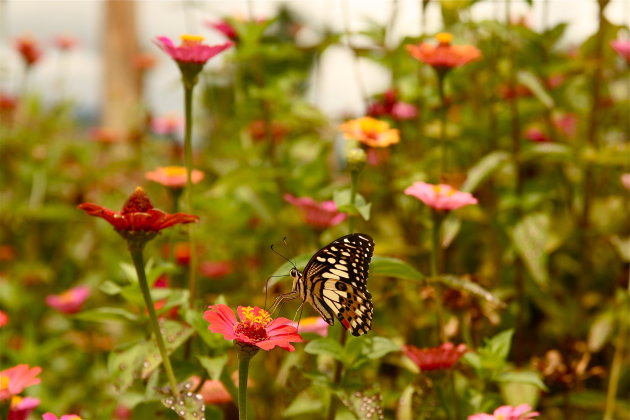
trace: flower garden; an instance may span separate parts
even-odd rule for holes
[[[538,30],[511,16],[507,0],[506,19],[474,20],[468,13],[477,1],[422,1],[419,8],[437,7],[443,22],[441,32],[393,38],[393,25],[372,22],[367,31],[333,31],[311,25],[308,19],[282,6],[274,16],[207,20],[203,34],[183,34],[179,39],[155,34],[150,52],[139,52],[130,60],[108,56],[140,83],[158,60],[168,61],[182,76],[169,85],[185,99],[178,115],[155,115],[140,94],[121,123],[86,124],[70,98],[43,99],[42,93],[29,87],[29,77],[47,54],[66,54],[81,44],[69,35],[56,37],[52,46],[29,35],[11,41],[23,65],[21,88],[0,95],[0,420],[155,419],[456,420],[595,419],[630,419],[630,28],[607,19],[608,0],[592,1],[598,12],[596,31],[573,45],[562,38],[571,21]],[[351,53],[364,107],[361,113],[327,116],[309,96],[324,56],[336,47]],[[369,62],[386,72],[390,87],[375,93],[361,73],[360,62]],[[125,102],[105,99],[103,107],[123,108]],[[208,34],[224,38],[218,44],[205,41]],[[303,42],[303,31],[316,35]]]

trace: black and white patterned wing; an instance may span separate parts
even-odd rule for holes
[[[313,256],[304,269],[303,276],[306,292],[306,298],[327,322],[332,325],[336,317],[355,337],[366,333],[371,329],[373,310],[371,295],[367,289],[367,282],[370,262],[374,251],[374,241],[368,234],[356,233],[339,238],[320,250]]]

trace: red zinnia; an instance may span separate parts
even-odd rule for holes
[[[43,54],[39,45],[37,41],[32,37],[28,35],[20,36],[16,41],[15,47],[22,57],[28,68],[34,64],[40,59]]]
[[[21,364],[2,371],[0,371],[0,401],[6,400],[20,393],[27,387],[38,384],[42,381],[37,376],[41,373],[42,369],[41,367],[35,367],[31,368],[25,364]]]
[[[242,321],[238,322],[231,308],[223,304],[209,306],[209,311],[204,312],[204,317],[210,324],[208,329],[213,332],[222,334],[226,340],[234,340],[238,342],[254,346],[267,351],[277,346],[292,352],[296,349],[290,342],[301,342],[302,338],[297,332],[296,328],[290,325],[291,321],[281,317],[274,320],[267,311],[258,307],[237,307],[237,313]]]
[[[447,369],[453,366],[468,350],[465,344],[460,344],[457,346],[449,342],[437,347],[429,348],[420,348],[410,345],[403,346],[403,350],[408,357],[423,371],[440,370]]]
[[[198,217],[193,215],[181,213],[169,214],[154,208],[148,196],[141,187],[137,187],[133,194],[129,197],[120,212],[114,211],[92,203],[83,203],[77,207],[81,209],[90,215],[103,218],[113,226],[115,230],[125,237],[136,232],[142,232],[157,233],[162,230],[177,224],[184,224],[198,221]]]
[[[5,311],[0,310],[0,327],[2,327],[8,324],[9,320],[9,318]]]

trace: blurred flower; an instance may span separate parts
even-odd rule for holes
[[[45,413],[42,417],[42,420],[83,420],[80,416],[73,414],[62,415],[62,416],[58,418],[57,416],[53,414],[48,412],[49,413]]]
[[[0,112],[13,112],[17,107],[19,101],[17,96],[12,95],[4,93],[0,93]]]
[[[575,114],[564,114],[553,119],[554,126],[558,129],[564,134],[569,137],[575,136],[577,129],[577,125],[578,119]]]
[[[525,138],[531,141],[535,142],[544,143],[549,142],[551,141],[549,137],[540,129],[536,127],[531,127],[526,130],[525,134]]]
[[[232,262],[226,260],[224,261],[207,261],[201,262],[199,266],[199,270],[200,274],[206,277],[211,278],[217,278],[225,276],[233,272],[233,266]]]
[[[367,148],[367,163],[373,166],[377,166],[388,161],[390,157],[390,153],[389,149],[377,148]]]
[[[626,40],[618,39],[619,40],[614,40],[610,42],[611,47],[630,65],[630,39]]]
[[[7,400],[23,391],[27,387],[38,384],[42,381],[37,376],[41,373],[42,369],[41,367],[34,367],[30,368],[27,364],[21,364],[2,371],[0,371],[0,401]]]
[[[9,323],[9,318],[6,312],[0,310],[0,328],[3,327]]]
[[[234,27],[228,20],[222,20],[217,22],[206,22],[207,26],[219,32],[232,41],[238,41],[238,33]]]
[[[71,35],[65,34],[60,34],[53,37],[53,42],[54,46],[63,51],[67,51],[73,48],[77,45],[77,39]]]
[[[22,57],[27,66],[30,67],[36,63],[40,59],[43,54],[38,42],[30,35],[24,35],[16,39],[15,47],[18,52]]]
[[[500,88],[500,94],[502,99],[507,100],[519,97],[523,97],[532,96],[533,94],[530,89],[526,86],[519,84],[512,87],[510,84],[501,84],[499,90]]]
[[[145,178],[152,181],[162,184],[163,186],[175,189],[185,188],[187,180],[186,181],[187,173],[186,168],[182,166],[168,166],[166,167],[158,167],[156,170],[145,173]],[[191,181],[194,185],[200,182],[204,179],[204,173],[198,170],[193,169],[191,175]]]
[[[90,289],[86,286],[77,286],[66,291],[58,295],[48,295],[46,298],[46,303],[51,307],[58,310],[63,313],[68,314],[73,314],[79,312],[81,309],[83,304],[90,294]]]
[[[268,138],[275,142],[279,142],[285,137],[288,132],[287,128],[284,124],[275,121],[267,122],[263,120],[255,120],[250,123],[247,128],[247,131],[253,140],[258,141],[262,141]]]
[[[11,261],[15,260],[16,256],[16,250],[14,246],[10,245],[0,245],[0,261]]]
[[[417,107],[409,103],[398,101],[398,92],[394,89],[390,89],[385,92],[380,100],[372,103],[367,110],[367,115],[371,117],[389,117],[395,120],[407,120],[416,118],[418,112]]]
[[[291,342],[301,342],[302,338],[294,327],[290,325],[291,321],[281,317],[274,320],[267,311],[258,307],[238,307],[237,312],[241,321],[238,323],[232,310],[226,304],[211,305],[204,315],[204,319],[210,323],[209,330],[213,332],[222,334],[226,340],[234,340],[241,343],[254,346],[267,351],[277,346],[289,351],[294,351],[295,349]]]
[[[89,135],[91,139],[99,143],[104,144],[110,144],[119,142],[123,139],[124,135],[116,130],[105,128],[96,127],[89,130]]]
[[[158,117],[154,117],[151,122],[151,127],[153,131],[157,134],[168,136],[173,136],[179,134],[183,130],[184,124],[184,120],[182,116],[178,114],[172,113],[162,116]]]
[[[354,147],[347,151],[346,157],[347,167],[350,172],[360,172],[363,168],[368,160],[368,156],[366,152],[363,148],[358,147]],[[376,150],[373,148],[367,147],[367,149],[372,150]],[[389,149],[378,149],[381,150],[386,151]]]
[[[338,211],[336,204],[332,201],[324,201],[320,203],[309,197],[296,197],[290,194],[284,194],[284,200],[297,207],[301,214],[303,221],[310,226],[322,229],[338,225],[346,219],[347,215]]]
[[[522,404],[516,407],[510,406],[501,406],[494,411],[492,415],[483,413],[469,416],[467,420],[528,420],[539,416],[539,412],[531,412],[532,408],[527,404]]]
[[[229,403],[233,400],[226,387],[221,381],[208,379],[203,384],[201,388],[198,392],[202,395],[205,404],[214,405],[224,404]],[[200,383],[201,379],[199,376],[194,376],[190,379],[193,383],[192,389],[197,389]]]
[[[475,47],[471,45],[458,45],[454,46],[450,44],[454,36],[448,33],[439,33],[434,37],[438,42],[437,46],[432,44],[422,43],[415,45],[407,45],[406,49],[416,59],[430,65],[440,72],[443,72],[481,58],[481,52]]]
[[[174,257],[176,262],[180,265],[185,266],[189,265],[191,256],[190,248],[190,244],[187,242],[177,242],[174,247]]]
[[[40,400],[36,398],[28,397],[23,398],[18,396],[12,396],[8,417],[8,420],[26,420],[31,412],[40,404]]]
[[[141,187],[137,187],[136,189],[128,199],[120,212],[114,211],[92,203],[83,203],[77,207],[84,211],[89,215],[102,218],[112,225],[117,232],[126,239],[137,239],[146,241],[151,239],[160,231],[166,228],[179,224],[184,224],[196,222],[199,218],[197,216],[181,213],[170,214],[154,208],[148,196]]]
[[[626,173],[621,176],[621,182],[624,187],[629,190],[630,190],[630,173]]]
[[[478,200],[469,193],[458,191],[449,185],[443,184],[435,185],[422,182],[416,182],[405,190],[404,193],[414,197],[436,210],[444,210],[448,211],[457,209],[472,204],[477,204]]]
[[[137,69],[142,72],[149,70],[155,67],[157,60],[156,56],[152,53],[148,52],[138,52],[133,58],[133,66]]]
[[[468,350],[465,344],[460,344],[457,346],[449,342],[447,342],[437,347],[427,348],[420,348],[410,345],[403,346],[403,352],[423,371],[442,370],[451,368]]]
[[[400,141],[399,130],[391,128],[388,122],[375,119],[371,117],[362,117],[345,122],[339,127],[343,133],[345,138],[349,140],[355,140],[370,147],[387,147]]]
[[[595,376],[604,376],[607,370],[602,366],[590,366],[592,357],[587,344],[582,341],[566,343],[562,349],[551,349],[546,352],[543,357],[532,357],[532,366],[543,375],[546,383],[555,386],[560,385],[565,389],[575,389],[581,387],[585,380]]]
[[[299,323],[293,321],[290,325],[294,326],[300,333],[313,333],[325,337],[328,333],[329,324],[325,320],[318,316],[313,317],[309,317],[301,319]]]

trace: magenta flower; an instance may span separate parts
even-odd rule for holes
[[[309,317],[301,319],[300,323],[295,322],[291,322],[290,326],[291,325],[295,327],[301,333],[313,333],[325,337],[328,333],[329,324],[319,316]]]
[[[413,196],[434,209],[439,211],[443,210],[448,211],[457,209],[469,205],[478,203],[477,199],[469,193],[459,191],[448,185],[443,184],[435,185],[422,182],[417,182],[403,191],[407,195]]]
[[[492,415],[483,413],[472,415],[468,417],[468,420],[528,420],[539,416],[539,412],[531,412],[532,408],[527,404],[522,404],[516,407],[510,406],[501,406],[494,411]]]
[[[9,318],[6,312],[0,310],[0,328],[8,324],[9,322]]]
[[[577,129],[578,117],[574,114],[564,114],[553,119],[554,126],[567,136],[572,137],[576,135]]]
[[[238,342],[254,346],[267,351],[277,346],[289,351],[294,351],[295,349],[291,342],[301,342],[302,338],[297,332],[296,328],[290,325],[291,321],[281,317],[274,320],[267,311],[258,307],[238,307],[237,312],[241,321],[238,322],[231,308],[223,304],[211,305],[204,314],[204,319],[210,323],[208,329],[213,332],[222,334],[226,340],[234,340]]]
[[[79,416],[75,414],[69,414],[63,415],[59,418],[55,415],[49,412],[47,413],[46,413],[42,416],[42,420],[81,420],[83,419]]]
[[[8,416],[8,420],[26,420],[31,412],[40,404],[40,400],[36,398],[28,397],[23,398],[18,396],[14,396],[11,400],[11,402]]]
[[[85,301],[90,296],[90,289],[86,286],[77,286],[66,291],[58,295],[48,295],[46,298],[47,305],[65,314],[73,314],[80,311]]]
[[[38,384],[42,381],[37,376],[41,373],[42,369],[41,367],[35,367],[31,368],[25,364],[21,364],[2,371],[0,371],[0,401],[6,400],[22,392],[27,387]]]
[[[228,20],[222,20],[217,22],[209,22],[211,21],[205,22],[207,26],[219,32],[232,41],[238,41],[238,33],[234,27]]]
[[[194,63],[203,65],[211,58],[233,45],[232,41],[217,45],[207,45],[202,43],[204,37],[191,35],[182,35],[181,38],[182,43],[179,47],[174,45],[170,38],[162,36],[158,37],[156,43],[159,47],[179,63]]]
[[[320,203],[309,197],[296,197],[290,194],[285,194],[283,199],[298,208],[305,223],[319,229],[323,229],[338,225],[346,219],[347,215],[338,211],[336,204],[332,201],[324,201]]]
[[[621,176],[621,182],[624,187],[628,190],[630,191],[630,173],[626,173]]]
[[[619,39],[617,40],[613,40],[610,44],[613,49],[630,65],[630,40],[625,40]]]
[[[184,125],[184,120],[182,116],[178,114],[168,114],[158,117],[154,117],[151,123],[151,128],[154,133],[166,136],[174,136],[178,134],[183,131]]]
[[[390,117],[395,120],[407,120],[415,118],[418,113],[417,107],[409,103],[398,101],[398,92],[394,89],[388,89],[383,95],[382,99],[375,102],[370,105],[367,110],[367,115],[371,117]]]
[[[540,129],[535,127],[533,127],[526,130],[525,134],[525,138],[533,142],[544,143],[549,142],[551,141],[549,137]]]
[[[468,350],[467,346],[464,344],[455,345],[448,342],[437,347],[427,348],[420,348],[410,345],[403,346],[403,351],[418,367],[422,371],[443,370],[451,368]]]

